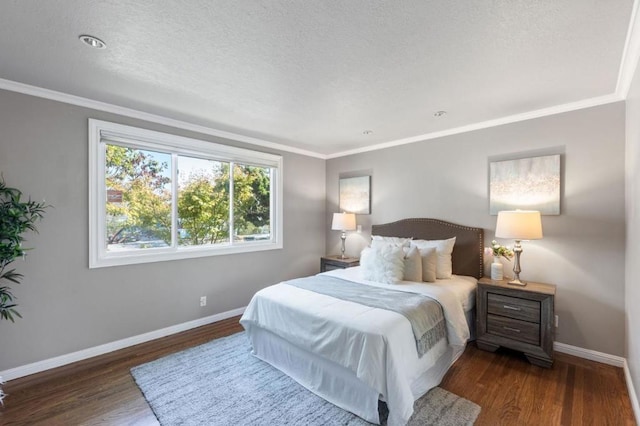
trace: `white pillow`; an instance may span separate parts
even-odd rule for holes
[[[422,260],[420,252],[417,247],[413,247],[407,248],[403,248],[404,254],[404,270],[403,274],[404,280],[408,281],[421,282],[423,279]]]
[[[418,250],[421,258],[422,270],[422,281],[429,282],[435,282],[437,274],[437,258],[438,260],[437,252],[435,247],[426,247]],[[416,246],[413,247],[417,248]]]
[[[429,248],[435,248],[437,253],[436,278],[441,279],[449,279],[452,275],[452,260],[451,255],[456,241],[456,237],[444,240],[412,240],[410,245],[414,245],[420,249]]]
[[[379,247],[366,248],[361,252],[360,265],[362,268],[364,279],[377,282],[389,284],[396,284],[403,280],[404,264],[404,253],[402,248],[391,245],[383,245]]]
[[[391,237],[387,237],[374,235],[370,238],[372,238],[371,247],[377,247],[381,245],[385,245],[389,244],[396,245],[402,247],[409,247],[411,242],[411,238]]]

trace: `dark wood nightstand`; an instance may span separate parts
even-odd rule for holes
[[[343,269],[352,267],[359,266],[359,258],[350,257],[346,257],[343,259],[338,255],[336,256],[327,256],[321,257],[321,272],[324,272],[336,269]]]
[[[553,363],[554,316],[554,300],[556,289],[556,285],[529,282],[526,286],[516,286],[507,284],[508,280],[496,281],[486,278],[481,278],[478,283],[477,292],[477,346],[481,349],[493,352],[502,346],[523,352],[529,361],[533,364],[545,367],[551,367]]]

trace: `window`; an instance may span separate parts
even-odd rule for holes
[[[269,154],[91,119],[89,123],[90,185],[90,268],[282,248],[282,156]]]

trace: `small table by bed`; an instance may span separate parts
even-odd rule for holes
[[[331,271],[337,269],[344,269],[352,267],[359,266],[359,258],[352,257],[348,257],[342,258],[339,254],[334,256],[327,256],[321,257],[321,272]]]
[[[556,285],[529,282],[525,287],[509,285],[507,280],[496,281],[486,278],[481,278],[478,283],[476,309],[477,307],[477,345],[480,349],[494,352],[501,346],[523,352],[527,358],[532,364],[549,368],[553,363],[554,313],[554,298],[556,290]]]

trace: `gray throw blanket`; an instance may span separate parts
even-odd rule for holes
[[[444,315],[441,305],[435,300],[425,295],[371,286],[324,275],[317,275],[308,277],[286,281],[283,283],[300,288],[344,300],[358,303],[366,306],[388,310],[399,313],[407,318],[411,325],[415,337],[418,354],[420,358],[441,339],[446,336],[446,328]]]

